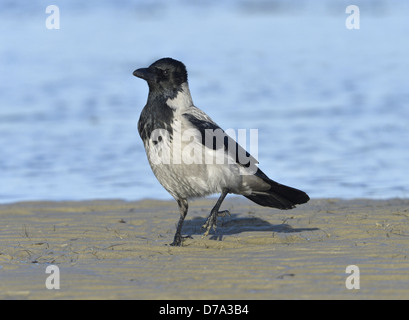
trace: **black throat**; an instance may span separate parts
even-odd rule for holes
[[[170,95],[156,94],[150,90],[147,103],[143,110],[142,110],[138,124],[138,131],[141,137],[144,142],[148,140],[151,136],[152,132],[157,129],[164,129],[169,133],[170,139],[172,139],[173,131],[172,126],[174,115],[174,110],[168,106],[166,102],[170,97]],[[177,94],[177,90],[174,96],[175,98]]]

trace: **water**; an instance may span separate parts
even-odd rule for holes
[[[361,30],[346,30],[345,25],[347,1],[241,1],[209,2],[165,1],[118,1],[109,3],[101,1],[52,1],[60,8],[60,30],[48,30],[45,26],[47,1],[2,1],[0,11],[0,203],[27,200],[74,200],[96,198],[118,198],[134,200],[148,197],[162,199],[171,198],[156,180],[149,167],[135,126],[149,90],[145,82],[132,76],[133,69],[146,66],[161,57],[168,56],[181,60],[187,65],[193,101],[225,129],[258,129],[259,147],[258,156],[262,170],[275,180],[305,190],[311,197],[374,198],[408,197],[409,122],[409,7],[407,1],[355,1],[361,12]]]

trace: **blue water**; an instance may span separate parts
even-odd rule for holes
[[[360,30],[348,30],[345,26],[347,1],[190,1],[42,1],[10,1],[0,3],[0,203],[27,200],[72,200],[102,198],[142,199],[147,198],[170,199],[152,174],[135,126],[147,97],[147,84],[131,75],[134,69],[146,66],[161,57],[170,56],[184,62],[188,68],[191,91],[195,105],[205,110],[224,129],[258,129],[258,157],[261,169],[276,181],[306,190],[311,197],[374,198],[409,197],[409,6],[407,1],[353,1],[361,10]],[[52,3],[60,8],[60,30],[47,30],[45,8]]]

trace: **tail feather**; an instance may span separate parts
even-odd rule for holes
[[[255,191],[250,195],[246,195],[245,197],[258,204],[264,206],[272,207],[285,210],[294,208],[298,204],[302,204],[308,202],[310,199],[308,195],[304,192],[300,190],[287,186],[278,183],[268,178],[265,174],[260,171],[256,173],[256,175],[271,186],[268,190],[259,191]]]

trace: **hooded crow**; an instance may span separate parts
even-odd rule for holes
[[[248,153],[233,139],[228,135],[205,113],[194,105],[189,89],[187,71],[185,66],[182,62],[169,58],[163,58],[151,64],[148,68],[141,68],[134,71],[133,75],[147,81],[149,88],[149,92],[147,102],[141,113],[138,125],[138,131],[143,141],[149,163],[155,176],[164,188],[174,197],[178,204],[180,212],[180,217],[172,245],[181,246],[183,238],[181,234],[182,226],[188,210],[188,200],[217,193],[221,194],[203,226],[205,230],[204,235],[207,236],[211,229],[215,230],[217,217],[230,213],[226,210],[218,211],[225,197],[230,193],[242,195],[259,205],[281,209],[293,209],[295,205],[305,203],[309,200],[309,196],[303,191],[277,183],[269,178],[257,167],[258,161]]]

